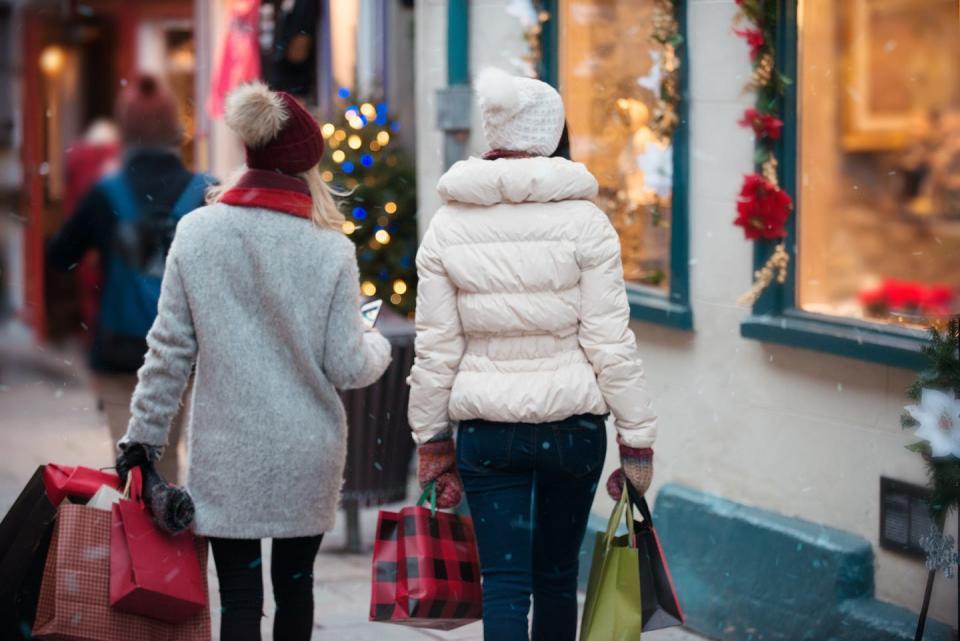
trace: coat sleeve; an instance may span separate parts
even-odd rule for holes
[[[112,216],[109,203],[98,187],[94,187],[87,195],[83,197],[65,224],[50,241],[46,250],[46,259],[51,265],[60,270],[67,271],[80,261],[86,251],[95,247],[104,239],[109,237],[112,227]]]
[[[376,330],[367,330],[363,323],[360,311],[359,271],[352,249],[337,278],[327,321],[323,350],[323,371],[337,389],[353,389],[365,387],[374,383],[383,375],[391,361],[391,344]]]
[[[445,270],[441,259],[434,225],[431,225],[424,237],[417,255],[418,281],[416,324],[415,361],[409,377],[410,395],[408,418],[416,443],[421,444],[450,431],[448,408],[452,386],[465,349],[465,344],[457,302],[457,290]]]
[[[621,260],[619,237],[606,216],[597,209],[578,244],[578,259],[581,267],[580,288],[580,311],[579,342],[595,371],[601,392],[614,418],[619,437],[624,444],[636,448],[652,447],[656,434],[656,417],[652,409],[641,361],[637,352],[635,337],[629,327],[630,316]]]
[[[131,417],[126,435],[121,442],[137,442],[158,447],[166,445],[171,422],[180,408],[182,397],[196,359],[197,345],[193,321],[177,258],[177,243],[175,239],[167,258],[158,307],[158,314],[147,336],[148,349],[144,363],[138,371],[138,382],[131,401]]]

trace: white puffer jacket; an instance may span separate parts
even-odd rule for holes
[[[633,448],[651,447],[656,434],[655,419],[632,332],[617,235],[606,215],[592,203],[599,186],[584,165],[559,158],[538,158],[485,160],[473,158],[456,164],[439,180],[438,191],[445,204],[435,215],[417,254],[418,277],[416,357],[410,376],[409,420],[416,442],[423,443],[448,430],[452,420],[481,419],[502,422],[543,423],[585,413],[612,413],[622,441]]]

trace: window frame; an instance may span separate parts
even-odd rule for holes
[[[687,51],[687,10],[685,1],[678,0],[676,4],[678,31],[684,40],[675,50],[680,61],[679,80],[680,101],[677,109],[679,122],[673,136],[673,187],[671,212],[669,278],[669,292],[664,292],[642,285],[626,283],[631,319],[648,322],[687,331],[693,330],[693,311],[690,303],[689,254],[689,59]],[[541,58],[538,71],[541,78],[559,90],[559,31],[558,0],[543,0],[541,6],[550,16],[543,26],[541,34]]]
[[[796,296],[797,236],[797,221],[802,212],[802,205],[797,198],[798,142],[798,56],[799,52],[798,5],[801,0],[779,0],[776,51],[777,69],[792,80],[780,102],[783,133],[776,147],[779,180],[783,189],[795,199],[796,207],[787,224],[788,235],[785,244],[790,260],[786,281],[781,285],[775,283],[766,289],[755,303],[749,316],[741,322],[741,336],[745,338],[838,355],[902,368],[918,370],[928,363],[920,349],[929,342],[926,331],[855,319],[828,316],[805,311],[797,306]],[[777,241],[759,240],[754,243],[754,270],[760,269],[772,254]]]

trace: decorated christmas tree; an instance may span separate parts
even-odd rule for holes
[[[392,140],[400,124],[390,119],[387,104],[383,102],[352,101],[348,91],[342,88],[338,94],[337,117],[321,126],[328,150],[322,163],[323,177],[335,190],[342,193],[342,208],[346,217],[344,232],[356,243],[361,277],[361,291],[366,296],[380,298],[404,315],[412,314],[415,302],[416,280],[415,256],[417,243],[415,170],[407,154]]]

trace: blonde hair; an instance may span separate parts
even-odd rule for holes
[[[298,175],[305,182],[310,192],[312,204],[311,220],[320,228],[341,230],[345,219],[335,198],[342,198],[349,195],[349,193],[334,191],[322,178],[319,164]],[[224,182],[209,189],[206,196],[206,203],[212,204],[220,201],[224,194],[235,186],[247,170],[246,166],[242,166],[230,174]]]

